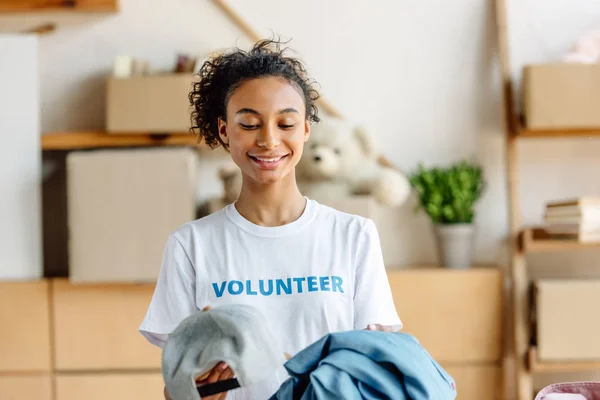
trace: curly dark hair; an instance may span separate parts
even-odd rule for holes
[[[286,49],[281,50],[281,42],[274,39],[268,39],[257,42],[248,52],[237,48],[231,51],[221,54],[204,62],[198,74],[200,79],[193,83],[192,90],[189,94],[189,100],[192,107],[190,132],[198,134],[211,149],[222,145],[227,150],[226,144],[221,140],[218,130],[218,118],[226,120],[226,106],[233,92],[243,83],[247,80],[264,77],[282,77],[296,87],[303,95],[306,107],[306,119],[312,122],[319,122],[318,111],[315,103],[319,96],[318,92],[313,88],[314,82],[309,78],[304,66],[298,59],[284,55]]]

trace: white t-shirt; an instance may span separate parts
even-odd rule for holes
[[[270,328],[279,340],[283,351],[293,355],[328,333],[356,329],[365,329],[369,323],[391,325],[398,331],[402,326],[394,305],[383,261],[379,238],[375,225],[370,219],[341,212],[308,198],[305,210],[299,218],[291,223],[276,227],[266,227],[253,224],[242,216],[232,204],[215,213],[184,225],[171,234],[166,245],[163,262],[151,302],[139,331],[153,344],[162,347],[168,335],[186,317],[204,307],[230,303],[245,303],[257,307],[266,317]],[[273,379],[249,388],[240,388],[228,392],[227,400],[268,399],[287,377],[283,367]]]

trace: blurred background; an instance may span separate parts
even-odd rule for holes
[[[376,145],[382,168],[392,168],[411,181],[412,194],[397,205],[385,205],[368,195],[322,200],[340,209],[373,218],[378,228],[396,304],[407,331],[415,334],[457,380],[460,400],[496,393],[498,399],[533,398],[536,391],[553,382],[600,378],[600,323],[591,318],[600,299],[598,264],[600,229],[600,3],[596,0],[486,0],[381,2],[329,0],[282,1],[264,0],[90,0],[82,1],[0,0],[0,178],[2,194],[0,198],[0,318],[5,322],[0,333],[0,399],[162,398],[159,352],[136,333],[150,299],[168,234],[185,222],[198,218],[234,200],[236,188],[227,153],[219,148],[211,150],[189,133],[189,90],[196,71],[210,54],[234,47],[249,48],[256,39],[279,35],[304,61],[324,100],[319,111],[364,126]],[[460,206],[474,213],[473,219],[455,217]],[[460,185],[448,178],[455,172],[466,176]],[[450,194],[454,188],[468,195],[458,200]]]

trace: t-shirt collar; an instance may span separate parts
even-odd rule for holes
[[[313,217],[315,210],[315,201],[305,197],[306,201],[306,204],[302,214],[296,220],[284,225],[273,227],[269,227],[257,225],[248,220],[240,214],[235,206],[235,202],[226,206],[225,211],[228,218],[235,224],[247,232],[260,237],[268,237],[272,238],[289,235],[297,232],[309,223]]]

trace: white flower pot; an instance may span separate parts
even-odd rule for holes
[[[472,258],[474,235],[474,226],[471,224],[439,224],[434,226],[435,233],[438,247],[438,252],[441,264],[447,268],[456,269],[466,269],[472,267]]]

